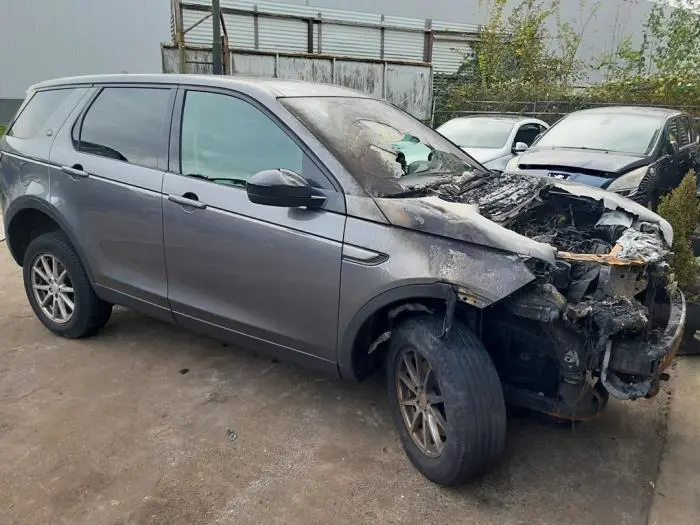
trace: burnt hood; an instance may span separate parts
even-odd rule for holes
[[[397,226],[463,241],[538,259],[553,264],[559,252],[554,246],[522,235],[514,226],[521,217],[525,217],[533,209],[546,209],[549,200],[567,201],[566,206],[583,206],[598,210],[599,217],[608,212],[618,211],[627,217],[629,224],[642,222],[654,224],[667,245],[671,246],[673,234],[670,224],[658,215],[637,203],[611,192],[566,181],[523,174],[495,174],[472,173],[441,181],[415,190],[408,195],[398,198],[376,198],[375,201],[390,223]]]
[[[520,156],[518,165],[521,170],[536,169],[555,169],[559,167],[604,172],[612,174],[620,174],[649,163],[646,157],[619,153],[571,148],[559,148],[555,149],[549,148],[536,148],[526,151]]]

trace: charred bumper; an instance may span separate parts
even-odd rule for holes
[[[669,301],[670,309],[667,323],[660,335],[654,342],[622,341],[609,341],[606,347],[601,370],[601,381],[606,390],[612,395],[620,399],[634,399],[642,397],[652,397],[658,393],[658,387],[661,373],[671,364],[678,351],[686,321],[686,302],[681,290],[676,290],[671,296]]]

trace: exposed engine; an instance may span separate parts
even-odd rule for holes
[[[497,365],[507,381],[506,394],[510,399],[531,396],[523,404],[530,407],[539,404],[539,410],[571,419],[585,418],[592,414],[570,412],[572,407],[589,404],[596,413],[604,404],[605,391],[623,399],[655,395],[659,373],[667,352],[667,343],[675,334],[666,332],[672,314],[672,301],[680,301],[666,259],[670,250],[658,223],[643,220],[623,208],[613,209],[601,201],[569,192],[547,179],[513,174],[502,175],[466,173],[462,176],[415,189],[422,196],[434,195],[446,201],[475,205],[480,214],[505,227],[533,240],[553,246],[556,250],[555,265],[533,259],[527,263],[537,278],[533,284],[507,298],[484,316],[484,339],[489,347],[502,349]]]

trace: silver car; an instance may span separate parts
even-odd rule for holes
[[[537,119],[514,116],[472,116],[455,118],[438,127],[437,131],[445,136],[486,167],[493,171],[503,172],[511,158],[527,150],[539,135],[548,129],[549,125],[543,121]]]
[[[358,380],[386,368],[389,400],[402,445],[413,464],[430,480],[451,486],[482,473],[500,457],[506,441],[506,403],[566,420],[585,420],[603,411],[609,395],[624,399],[654,396],[679,343],[685,318],[685,304],[666,262],[674,235],[669,224],[655,213],[617,194],[550,178],[489,172],[440,134],[390,104],[342,87],[289,81],[182,75],[115,75],[56,80],[34,86],[0,143],[0,198],[9,250],[22,269],[27,299],[41,323],[56,334],[73,339],[93,335],[108,322],[114,303],[233,343],[311,366],[333,375]]]

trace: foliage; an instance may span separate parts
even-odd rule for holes
[[[686,289],[694,285],[698,276],[699,269],[696,263],[691,246],[691,239],[696,227],[698,219],[698,207],[696,193],[696,173],[691,170],[684,178],[680,185],[669,194],[662,198],[658,207],[659,214],[670,222],[674,232],[673,253],[670,259],[672,269],[681,287]]]
[[[507,14],[508,0],[491,0],[488,21],[480,33],[479,41],[473,45],[474,57],[466,59],[462,67],[453,78],[443,79],[441,103],[436,111],[460,110],[464,101],[479,99],[498,100],[525,100],[542,97],[545,92],[548,97],[557,97],[569,92],[572,85],[584,76],[583,64],[575,57],[581,41],[581,34],[559,19],[559,0],[522,0]],[[551,27],[555,27],[557,31],[552,32]]]
[[[596,96],[634,103],[644,102],[649,104],[680,105],[696,104],[700,93],[700,72],[697,67],[700,56],[700,20],[697,14],[700,10],[700,0],[683,0],[683,8],[672,9],[660,3],[653,6],[642,33],[641,45],[634,47],[631,35],[624,38],[613,52],[598,58],[593,68],[603,72],[606,82],[591,89]]]
[[[0,137],[4,134],[6,127],[7,126],[1,125],[0,126]]]
[[[656,105],[678,107],[693,113],[700,113],[686,106],[697,106],[700,96],[700,52],[700,0],[684,0],[685,9],[672,9],[663,4],[654,4],[641,34],[641,43],[636,44],[631,35],[622,38],[614,50],[585,63],[576,55],[588,25],[595,13],[600,0],[581,0],[582,19],[577,31],[571,23],[562,23],[559,14],[559,0],[520,0],[512,10],[507,9],[510,4],[507,0],[491,0],[487,22],[474,49],[474,57],[467,59],[457,75],[436,80],[436,114],[439,121],[446,120],[457,111],[537,112],[546,103],[553,101],[564,102],[550,112],[550,116],[605,103]],[[603,83],[583,88],[575,87],[592,70],[603,72]],[[474,101],[500,101],[488,107],[477,106]],[[531,108],[519,101],[537,101],[539,108]]]

